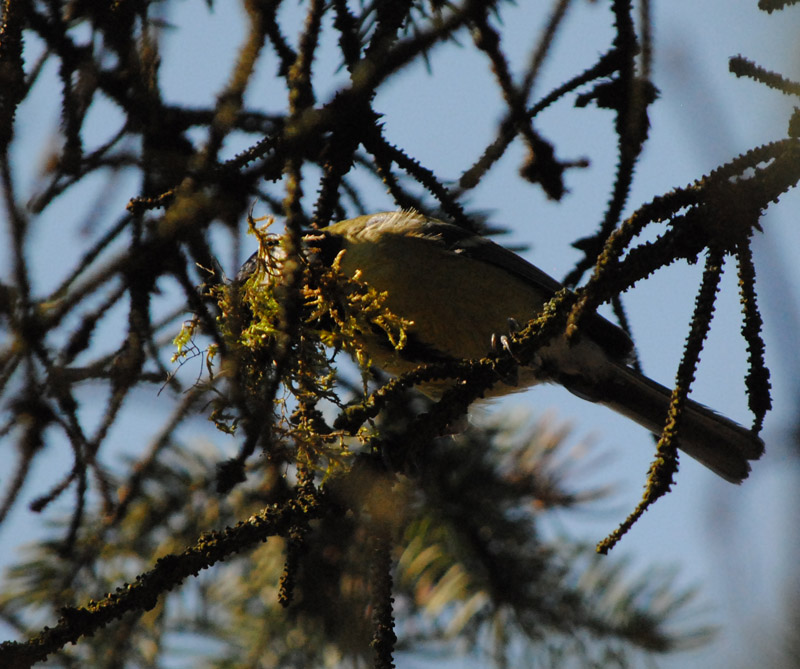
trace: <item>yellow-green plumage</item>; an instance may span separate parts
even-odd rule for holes
[[[312,246],[328,247],[327,261],[339,256],[343,274],[352,277],[358,270],[364,283],[387,294],[385,305],[396,315],[413,323],[407,328],[410,343],[399,353],[376,333],[364,333],[365,343],[375,364],[391,374],[402,374],[425,362],[482,358],[490,351],[492,336],[506,334],[510,318],[523,325],[539,315],[542,307],[561,287],[558,282],[517,255],[480,236],[414,212],[400,211],[363,216],[331,225],[309,239]],[[631,342],[620,329],[595,314],[584,320],[585,331],[576,345],[570,347],[562,335],[537,351],[535,363],[521,371],[517,387],[499,380],[488,395],[503,395],[543,381],[559,383],[585,399],[606,405],[659,435],[667,419],[671,391],[627,365]],[[732,421],[691,400],[685,404],[680,423],[678,447],[727,480],[740,483],[750,472],[749,460],[760,458],[764,444],[756,435]],[[443,388],[435,385],[421,390],[434,394]]]
[[[341,266],[347,276],[360,269],[364,281],[376,290],[388,292],[386,304],[391,311],[413,321],[412,331],[425,343],[455,358],[482,358],[490,351],[491,334],[502,334],[507,331],[509,317],[523,324],[537,315],[544,303],[541,294],[506,272],[484,263],[442,248],[423,237],[407,234],[409,226],[396,223],[389,232],[374,226],[366,227],[360,222],[370,216],[332,225],[327,231],[332,234],[345,233],[347,240]],[[471,293],[468,298],[464,298],[465,278],[469,276]],[[432,318],[429,312],[431,305],[435,305],[436,317]]]

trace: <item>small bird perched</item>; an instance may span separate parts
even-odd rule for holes
[[[376,366],[397,376],[421,364],[483,358],[491,351],[493,337],[509,330],[509,323],[526,323],[540,314],[545,303],[562,287],[560,283],[514,253],[475,233],[412,211],[379,213],[341,221],[308,236],[307,242],[321,262],[330,265],[338,255],[342,273],[349,277],[359,270],[362,281],[377,291],[386,292],[386,305],[391,312],[410,322],[405,345],[399,350],[375,333],[365,336],[365,345]],[[666,422],[671,391],[629,366],[632,343],[624,331],[595,313],[584,318],[580,340],[571,345],[563,335],[537,351],[536,363],[521,371],[516,387],[498,381],[487,394],[491,396],[503,395],[540,382],[557,382],[583,399],[604,404],[659,436]],[[753,432],[689,399],[684,406],[679,428],[678,447],[726,480],[739,484],[750,472],[749,461],[758,459],[764,452],[764,444]]]

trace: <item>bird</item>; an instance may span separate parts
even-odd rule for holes
[[[545,304],[563,287],[561,283],[515,253],[481,235],[412,210],[382,212],[341,221],[305,236],[314,260],[330,265],[337,259],[343,276],[352,276],[358,271],[361,281],[385,295],[385,307],[408,322],[405,345],[398,349],[378,330],[364,334],[363,344],[377,367],[397,377],[423,364],[481,359],[491,352],[498,340],[498,335],[539,316]],[[511,382],[500,378],[485,396],[491,398],[522,390],[539,383],[556,383],[585,400],[607,406],[658,436],[663,432],[671,399],[671,390],[638,371],[631,365],[633,342],[622,329],[594,312],[582,320],[580,338],[572,343],[562,334],[537,350],[534,360]],[[677,437],[678,448],[730,483],[741,483],[751,472],[750,462],[764,454],[764,442],[753,432],[696,401],[686,399],[682,412]],[[442,393],[441,384],[420,387],[420,391],[435,398]]]

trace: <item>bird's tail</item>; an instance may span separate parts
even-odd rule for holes
[[[696,402],[687,400],[683,408],[678,428],[678,447],[723,478],[734,483],[740,483],[748,476],[750,469],[749,461],[758,459],[764,452],[764,442],[751,431]],[[660,435],[665,425],[671,396],[670,390],[623,364],[614,364],[614,372],[608,375],[599,392],[593,399],[630,418],[656,435]]]

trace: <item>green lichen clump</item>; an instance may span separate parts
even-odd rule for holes
[[[328,266],[316,261],[313,248],[304,248],[292,259],[286,253],[286,238],[252,227],[260,245],[253,271],[242,282],[223,282],[207,290],[206,297],[215,303],[218,313],[216,320],[220,341],[210,343],[204,348],[207,376],[202,382],[213,388],[210,417],[220,430],[234,435],[241,421],[243,405],[253,411],[271,410],[275,419],[272,432],[285,444],[291,442],[303,456],[297,461],[320,464],[321,455],[328,464],[346,454],[344,435],[327,427],[319,403],[341,408],[344,404],[336,363],[338,353],[345,350],[356,362],[361,372],[362,392],[366,395],[371,359],[364,339],[378,335],[399,351],[406,344],[406,332],[411,323],[390,312],[385,305],[387,295],[367,286],[358,275],[345,276],[341,269],[341,254]],[[202,352],[196,341],[201,329],[200,318],[187,321],[174,341],[176,349],[172,362],[183,361]]]

